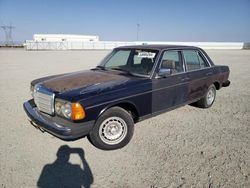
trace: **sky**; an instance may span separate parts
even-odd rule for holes
[[[98,0],[0,0],[0,25],[7,25],[11,24],[15,27],[13,31],[13,39],[16,43],[31,39],[35,33],[59,34],[75,34],[98,35],[102,41],[133,41],[137,40],[137,29],[139,41],[181,41],[186,42],[190,41],[195,42],[250,42],[250,0]],[[5,36],[2,28],[0,31],[0,42],[5,41]]]

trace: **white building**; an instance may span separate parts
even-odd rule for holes
[[[160,41],[162,42],[156,41],[99,41],[99,36],[93,35],[77,35],[55,34],[33,34],[33,40],[26,40],[24,45],[26,50],[110,50],[117,47],[121,46],[136,45],[157,44],[168,45],[186,45],[197,46],[206,49],[237,49],[250,48],[250,43],[238,42],[178,42]]]
[[[99,36],[91,35],[76,35],[58,34],[34,34],[33,36],[33,40],[36,42],[89,42],[93,41],[95,42],[99,41]]]

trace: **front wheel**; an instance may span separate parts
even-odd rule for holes
[[[216,87],[213,85],[211,85],[208,89],[206,95],[201,99],[197,102],[197,106],[201,108],[208,108],[212,106],[215,100],[216,96]]]
[[[100,149],[107,150],[112,150],[121,148],[125,146],[131,139],[133,134],[134,128],[134,124],[133,120],[131,116],[127,111],[122,108],[118,107],[112,107],[106,111],[98,118],[93,129],[89,135],[88,138],[93,145]]]

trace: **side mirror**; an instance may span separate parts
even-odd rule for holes
[[[171,75],[171,69],[161,68],[163,69],[160,69],[158,73],[157,78],[164,78],[170,75]]]

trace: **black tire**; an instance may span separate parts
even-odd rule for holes
[[[196,106],[202,108],[208,108],[212,106],[215,100],[216,96],[216,88],[214,84],[212,84],[208,89],[204,97],[200,99],[200,100],[196,102]],[[210,96],[212,91],[213,98],[212,96],[213,99],[211,100],[209,100],[209,94]]]
[[[128,144],[131,139],[133,135],[134,129],[134,122],[131,116],[127,111],[122,108],[118,107],[112,107],[104,112],[97,120],[93,128],[93,129],[88,136],[89,141],[96,147],[103,150],[113,150],[121,148]],[[114,133],[111,131],[115,131]]]

